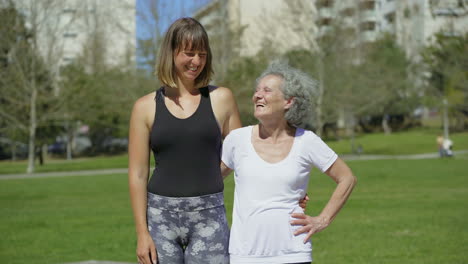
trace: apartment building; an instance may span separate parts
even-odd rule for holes
[[[135,0],[115,0],[111,1],[101,0],[56,0],[50,1],[18,0],[14,3],[19,12],[24,15],[27,27],[34,31],[36,36],[36,44],[45,61],[58,76],[62,66],[66,65],[83,56],[99,42],[101,47],[99,52],[104,61],[105,66],[126,65],[128,69],[133,69],[135,64],[136,40],[135,17],[136,13]]]
[[[413,60],[418,60],[419,54],[422,48],[430,44],[434,39],[434,35],[437,33],[454,36],[468,33],[468,2],[464,0],[413,0],[411,1],[398,1],[396,12],[396,35],[398,43],[405,49],[407,56]]]
[[[403,47],[410,58],[415,57],[423,47],[429,44],[435,33],[442,31],[446,34],[462,34],[468,31],[467,0],[319,0],[311,1],[257,0],[214,0],[195,13],[195,17],[203,23],[211,35],[218,36],[227,31],[222,27],[226,24],[233,29],[242,29],[239,38],[239,56],[251,56],[257,53],[267,41],[280,52],[300,47],[310,48],[316,45],[315,40],[323,36],[335,26],[338,25],[355,38],[348,43],[351,47],[364,43],[374,41],[384,33],[390,33],[395,35],[399,44]]]
[[[395,33],[395,15],[396,5],[394,0],[317,0],[315,3],[319,16],[316,22],[319,29],[319,37],[328,33],[333,27],[338,26],[344,28],[350,35],[354,35],[355,39],[350,45],[366,42],[371,42],[376,40],[381,33],[386,32]]]
[[[307,0],[286,1],[282,0],[213,0],[206,6],[195,12],[194,17],[204,25],[208,32],[212,41],[218,41],[217,38],[230,29],[230,32],[236,32],[235,41],[239,41],[237,47],[239,56],[252,56],[256,54],[266,45],[273,47],[276,51],[281,52],[297,48],[305,48],[309,49],[315,46],[315,35],[318,33],[314,21],[317,14],[313,1]]]

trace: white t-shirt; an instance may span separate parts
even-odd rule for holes
[[[303,212],[298,203],[305,194],[308,186],[309,174],[312,167],[316,167],[324,173],[337,159],[337,154],[332,150],[317,136],[311,131],[297,128],[293,145],[287,157],[281,161],[273,164],[265,161],[257,154],[251,142],[253,126],[248,126],[230,132],[223,144],[222,160],[227,166],[235,171],[235,189],[233,215],[229,248],[231,263],[281,263],[308,262],[312,261],[312,247],[311,240],[304,244],[305,234],[294,236],[293,232],[300,226],[293,226],[288,222],[293,219],[290,214],[294,212]]]

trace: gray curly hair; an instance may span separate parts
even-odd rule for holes
[[[271,62],[267,68],[256,80],[257,86],[261,79],[269,75],[274,75],[283,78],[283,84],[281,88],[285,98],[289,98],[293,97],[294,99],[292,106],[286,111],[285,116],[286,121],[291,125],[297,127],[301,127],[305,126],[312,113],[311,109],[313,105],[312,96],[316,94],[318,86],[317,81],[313,79],[303,72],[290,66],[284,61],[276,60]]]

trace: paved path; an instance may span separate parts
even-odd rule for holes
[[[409,160],[420,159],[425,159],[438,158],[439,154],[435,152],[433,153],[416,154],[406,155],[339,155],[345,160],[373,160],[392,159],[405,159]],[[454,151],[454,156],[455,156],[468,153],[468,150],[462,150],[458,151]]]
[[[62,263],[65,264],[133,264],[135,263],[121,262],[105,261],[88,260],[88,261],[79,262],[67,263]]]
[[[54,172],[50,172],[27,174],[0,174],[0,180],[34,178],[55,177],[78,176],[106,175],[117,174],[127,174],[128,171],[127,168],[122,168],[120,169],[108,169],[94,170],[72,171]],[[439,158],[438,153],[434,152],[434,153],[417,154],[409,155],[341,155],[339,156],[345,160],[372,160],[395,159],[407,159],[411,160],[418,159],[424,159]],[[454,151],[454,156],[462,154],[467,154],[468,150],[461,150],[457,151]]]
[[[37,178],[49,177],[53,177],[76,176],[86,176],[99,175],[122,174],[127,174],[128,170],[126,167],[122,169],[108,169],[92,170],[74,171],[52,172],[37,173],[29,174],[0,174],[0,180],[13,179]]]

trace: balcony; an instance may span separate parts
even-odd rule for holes
[[[332,23],[332,19],[330,18],[321,18],[317,21],[317,25],[321,27],[324,26],[330,26]]]
[[[354,16],[354,15],[356,11],[353,7],[348,7],[340,11],[340,15],[346,17]]]
[[[365,21],[367,22],[363,22],[359,25],[360,27],[360,31],[375,31],[376,29],[376,22],[370,21]]]
[[[361,38],[363,42],[372,42],[376,40],[377,36],[377,32],[373,31],[364,31],[362,32],[361,33]]]
[[[331,8],[322,8],[318,10],[319,16],[322,18],[329,18],[333,17],[333,12]]]
[[[359,4],[359,9],[362,10],[375,10],[376,8],[376,1],[372,0],[362,0]]]
[[[376,21],[376,12],[373,10],[364,10],[360,12],[360,16],[362,21]]]

